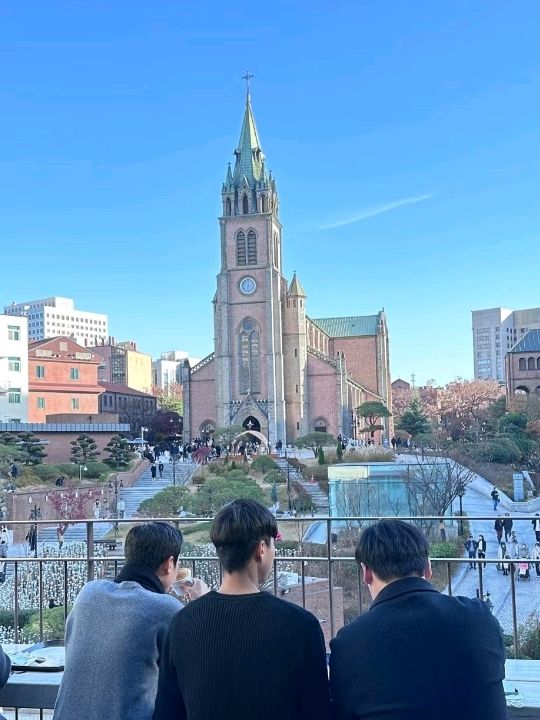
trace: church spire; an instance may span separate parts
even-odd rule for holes
[[[251,97],[248,89],[239,143],[235,153],[236,158],[233,179],[235,189],[239,189],[247,183],[248,187],[253,190],[268,180],[264,162],[265,158],[261,148],[251,103]]]

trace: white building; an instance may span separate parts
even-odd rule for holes
[[[505,383],[505,355],[530,329],[540,329],[540,308],[535,308],[520,310],[514,310],[498,307],[489,309],[472,311],[473,352],[474,356],[474,376],[478,379],[494,379]]]
[[[153,385],[160,388],[165,391],[173,385],[181,383],[180,370],[184,360],[188,359],[192,367],[199,362],[199,359],[190,357],[187,352],[176,350],[162,353],[159,359],[152,362]]]
[[[70,337],[82,345],[96,345],[108,337],[108,315],[78,310],[74,308],[74,300],[68,298],[56,297],[45,298],[22,303],[12,304],[4,308],[4,312],[9,315],[24,316],[28,318],[28,338],[30,342],[63,335]]]
[[[15,318],[7,315],[0,315],[0,422],[27,422],[28,410],[28,339],[27,320],[24,316]]]

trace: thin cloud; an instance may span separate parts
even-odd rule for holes
[[[324,224],[319,226],[319,230],[333,229],[345,226],[371,218],[375,217],[401,207],[425,201],[431,198],[431,194],[424,194],[387,203],[367,208],[347,218]]]

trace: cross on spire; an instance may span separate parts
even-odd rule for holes
[[[246,92],[249,97],[250,91],[250,80],[255,76],[248,71],[250,70],[247,70],[245,75],[241,77],[246,81]]]

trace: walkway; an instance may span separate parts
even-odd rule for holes
[[[152,497],[158,492],[173,484],[173,464],[163,459],[164,468],[163,479],[159,479],[159,473],[156,481],[152,482],[150,467],[145,470],[137,480],[134,485],[121,491],[126,505],[125,518],[134,517],[141,502]],[[176,468],[175,472],[177,485],[186,485],[198,466],[191,463],[176,462]],[[64,542],[86,541],[86,528],[84,524],[68,526],[64,538]],[[56,527],[46,527],[39,532],[39,548],[43,543],[52,544],[57,544]],[[94,540],[100,540],[113,528],[113,524],[107,521],[94,524]],[[9,547],[9,556],[19,556],[23,557],[29,554],[27,544],[23,543]]]

